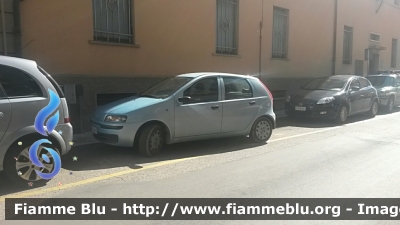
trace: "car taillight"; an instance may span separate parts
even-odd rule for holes
[[[273,101],[273,95],[272,94],[263,82],[260,81],[261,83],[268,93],[270,98],[271,98],[271,101]]]
[[[70,123],[70,118],[64,118],[64,123]]]

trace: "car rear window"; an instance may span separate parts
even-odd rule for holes
[[[38,70],[49,80],[56,90],[58,95],[59,95],[60,98],[64,98],[64,94],[61,88],[56,81],[52,78],[50,74],[48,74],[45,70],[38,66]]]
[[[0,82],[4,90],[9,98],[15,98],[38,97],[42,97],[43,95],[42,90],[36,80],[30,75],[16,68],[11,67],[2,65],[0,67]]]

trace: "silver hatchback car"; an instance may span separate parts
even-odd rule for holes
[[[141,154],[148,156],[152,156],[160,152],[164,144],[169,144],[195,140],[249,135],[255,142],[265,142],[269,139],[276,124],[276,119],[273,109],[273,98],[267,87],[257,78],[243,75],[216,73],[191,73],[181,75],[165,80],[139,95],[121,100],[98,108],[91,120],[92,131],[95,138],[107,144],[118,146],[132,147],[137,146]]]
[[[16,183],[22,183],[26,186],[28,182],[46,182],[36,172],[49,173],[53,172],[55,166],[53,156],[47,149],[51,148],[60,155],[66,154],[71,148],[73,133],[72,127],[69,121],[69,115],[66,100],[60,87],[53,78],[33,61],[12,57],[0,56],[0,171],[3,170],[10,179]],[[49,105],[50,99],[48,94],[52,92],[57,95],[59,100],[52,108],[54,111],[45,116],[57,119],[54,115],[58,114],[58,120],[53,120],[54,129],[50,132],[48,121],[45,125],[45,120],[38,122],[44,122],[40,126],[46,131],[45,136],[38,132],[35,126],[35,122],[38,114]],[[50,141],[51,143],[44,144],[38,148],[38,159],[44,167],[40,169],[32,163],[29,153],[29,149],[34,143],[42,138]]]

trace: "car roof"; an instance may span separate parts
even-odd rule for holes
[[[355,77],[359,78],[361,76],[355,75],[334,75],[327,78],[334,78],[349,79]]]
[[[394,77],[395,78],[399,76],[400,75],[394,74],[375,74],[373,75],[369,75],[366,77],[380,77],[378,76],[383,77],[381,76],[388,77]]]
[[[37,66],[36,62],[31,60],[14,57],[6,56],[0,56],[0,62],[1,64],[16,67],[34,66],[36,67]]]
[[[234,74],[230,73],[212,72],[200,72],[196,73],[187,73],[178,75],[177,77],[185,77],[194,78],[210,76],[217,76],[215,75],[222,76],[232,76],[246,78],[254,78],[253,76],[247,75]]]

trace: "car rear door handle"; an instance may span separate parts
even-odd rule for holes
[[[250,105],[254,105],[256,102],[257,101],[253,101],[249,102]]]
[[[215,110],[219,108],[219,106],[217,105],[213,106],[210,107],[214,110]]]

